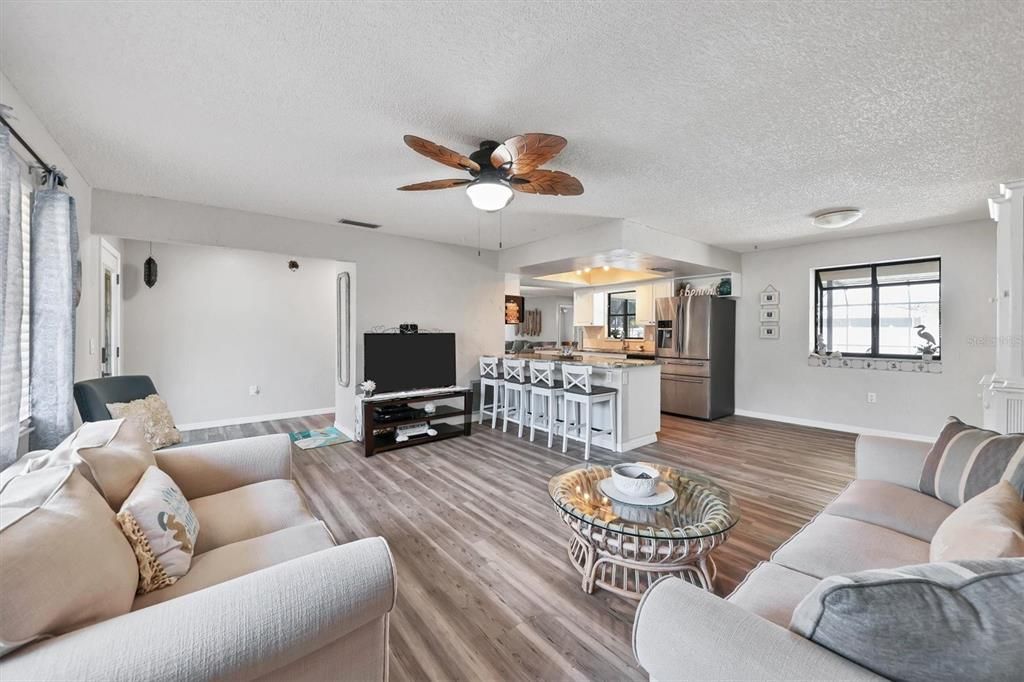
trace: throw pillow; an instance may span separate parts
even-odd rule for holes
[[[1024,648],[1020,644],[1020,634],[1024,629],[1024,611],[1020,607],[1020,595],[1024,593],[1024,559],[1003,559],[986,561],[943,562],[833,576],[822,581],[794,610],[790,630],[884,677],[909,681],[1014,680],[1024,668]]]
[[[146,471],[118,514],[117,519],[135,554],[139,570],[138,593],[143,594],[172,584],[188,572],[199,530],[199,523],[190,506],[177,485],[168,475],[155,466],[151,466]]]
[[[1024,557],[1024,502],[1014,487],[1007,481],[1001,481],[990,489],[972,498],[947,517],[937,529],[930,546],[930,560],[934,562],[977,559],[992,559],[1008,557]]]
[[[950,417],[935,443],[926,457],[919,484],[919,490],[954,506],[958,506],[994,485],[1001,480],[1008,480],[1024,497],[1024,434],[1001,435],[995,432],[981,429],[968,425],[954,417]]]
[[[113,512],[104,499],[73,465],[65,464],[11,477],[0,489],[0,656],[41,637],[59,635],[90,624],[128,613],[132,606],[138,581],[138,571],[131,548],[120,531]]]
[[[165,401],[158,394],[153,394],[145,398],[132,401],[128,403],[112,403],[105,405],[113,418],[127,418],[138,426],[143,434],[145,439],[154,449],[158,449],[182,442],[180,432],[176,429],[173,418]]]
[[[151,448],[135,425],[124,420],[108,420],[99,422],[87,422],[51,451],[37,451],[27,455],[0,474],[0,486],[15,476],[53,466],[72,465],[105,497],[112,510],[118,510],[147,468],[156,464]]]

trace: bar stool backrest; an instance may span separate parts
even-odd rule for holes
[[[553,388],[555,384],[554,374],[555,364],[553,361],[532,361],[529,363],[530,373],[530,383],[548,388]]]
[[[503,363],[505,371],[505,377],[506,381],[514,383],[524,383],[524,373],[526,361],[519,359],[506,359]]]
[[[592,387],[591,382],[592,366],[563,364],[562,367],[564,386],[566,391],[571,391],[574,389],[590,394]]]
[[[498,372],[498,358],[493,356],[481,356],[479,359],[479,373],[481,378],[497,379],[499,375]]]

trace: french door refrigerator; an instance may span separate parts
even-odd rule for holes
[[[656,299],[656,356],[661,368],[661,408],[663,412],[711,420],[734,413],[735,323],[735,301],[717,296],[684,296]]]

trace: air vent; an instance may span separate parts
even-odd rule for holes
[[[338,220],[338,224],[343,224],[353,226],[371,229],[377,229],[381,227],[381,224],[376,224],[365,222],[342,218]]]
[[[660,267],[652,267],[654,268],[649,268],[650,271],[655,272],[664,273],[668,273],[672,272],[672,268]]]

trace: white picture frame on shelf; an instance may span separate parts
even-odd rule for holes
[[[774,305],[772,306],[766,306],[761,308],[759,318],[760,322],[778,322],[780,319],[780,311],[779,306]]]
[[[779,304],[780,294],[777,290],[771,289],[773,290],[762,291],[760,294],[760,304],[763,306],[776,306]]]
[[[779,326],[775,324],[761,324],[760,329],[759,338],[764,339],[777,339],[779,336]]]

